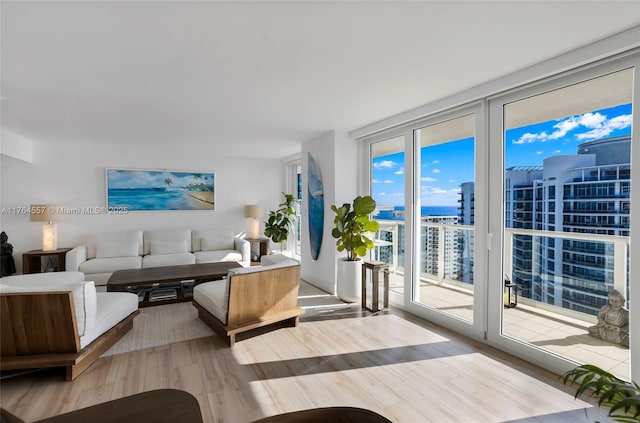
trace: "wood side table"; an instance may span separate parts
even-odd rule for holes
[[[54,271],[65,271],[65,256],[68,251],[72,250],[72,248],[59,248],[53,251],[33,250],[23,253],[22,260],[23,274],[39,273],[43,273],[42,264],[42,257],[56,257],[57,262],[54,268]]]
[[[379,311],[379,275],[380,271],[384,271],[384,297],[383,308],[388,308],[389,304],[389,264],[381,261],[370,261],[363,263],[362,278],[362,297],[361,301],[362,307],[371,310],[373,312]],[[366,278],[368,270],[371,272],[372,292],[372,300],[370,309],[366,305]]]
[[[251,265],[259,265],[261,256],[269,254],[269,238],[247,238],[246,241],[250,242],[251,248],[250,247],[251,253],[250,251],[251,257]],[[253,244],[259,244],[259,253],[257,261],[253,260]]]

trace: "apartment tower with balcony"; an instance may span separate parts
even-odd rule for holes
[[[507,228],[528,229],[539,231],[605,235],[612,237],[628,237],[630,220],[630,152],[631,138],[627,136],[585,142],[578,146],[577,154],[548,157],[541,167],[513,167],[505,170],[505,224]],[[594,315],[607,302],[607,293],[615,287],[625,291],[628,265],[614,266],[614,238],[609,242],[586,237],[582,239],[565,239],[542,233],[540,236],[515,235],[513,242],[513,280],[521,291],[523,297],[564,308]]]

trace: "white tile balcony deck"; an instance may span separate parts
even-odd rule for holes
[[[593,337],[588,334],[588,327],[593,324],[559,314],[529,306],[520,302],[516,308],[504,308],[503,334],[578,362],[594,364],[624,379],[630,379],[630,362],[629,349]],[[420,288],[421,303],[471,322],[473,311],[473,299],[471,291],[460,288],[434,284],[422,281]],[[403,294],[403,276],[391,273],[390,282],[391,290]]]

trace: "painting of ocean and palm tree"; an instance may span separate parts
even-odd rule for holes
[[[108,209],[117,208],[125,208],[130,211],[179,210],[215,210],[214,173],[176,171],[114,169],[106,169],[107,189],[107,205]]]

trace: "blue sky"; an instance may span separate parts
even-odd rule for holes
[[[505,136],[505,167],[541,165],[545,158],[557,155],[571,155],[576,153],[577,148],[581,143],[592,140],[631,134],[631,104],[623,105],[507,130]],[[474,181],[474,148],[473,137],[434,146],[421,148],[421,200],[423,206],[457,206],[459,187],[462,182]],[[372,180],[372,195],[378,204],[396,206],[404,204],[404,152],[373,159]]]

